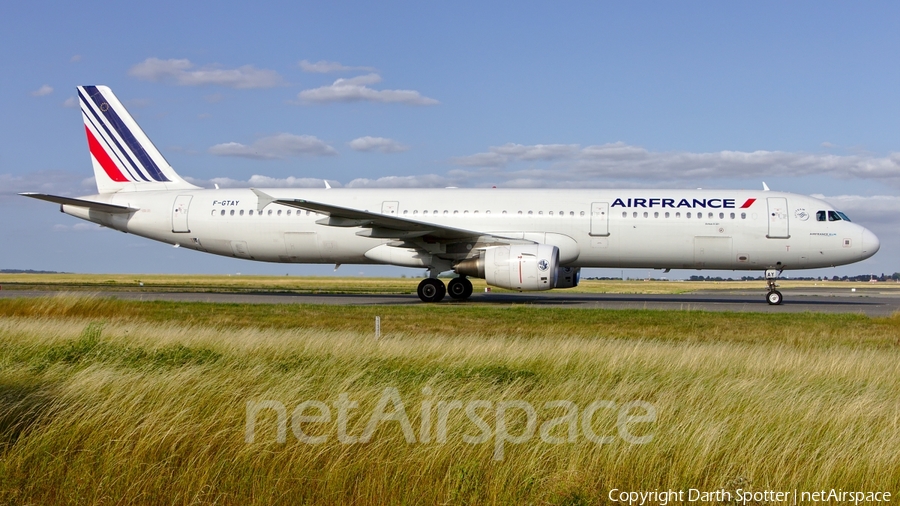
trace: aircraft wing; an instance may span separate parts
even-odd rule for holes
[[[465,242],[474,242],[480,244],[530,244],[534,242],[519,238],[505,237],[472,230],[461,229],[432,223],[423,222],[406,218],[300,199],[279,199],[268,195],[261,191],[253,189],[259,198],[259,206],[260,210],[270,203],[275,203],[294,208],[316,212],[328,216],[316,222],[323,225],[341,227],[359,227],[364,228],[357,235],[374,238],[404,240],[418,238],[423,238],[428,242],[448,243]]]
[[[63,205],[68,205],[82,207],[97,211],[116,214],[120,213],[125,214],[138,211],[139,209],[130,207],[112,204],[91,201],[80,199],[44,194],[27,192],[18,194],[20,195],[56,203]]]

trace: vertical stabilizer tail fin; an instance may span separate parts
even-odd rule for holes
[[[77,89],[88,143],[99,193],[109,193],[127,191],[189,189],[199,188],[181,178],[172,168],[110,89],[105,86],[79,86]]]

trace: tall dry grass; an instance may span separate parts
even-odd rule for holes
[[[832,334],[824,331],[829,319],[800,314],[801,326],[748,339],[754,321],[709,314],[693,314],[694,321],[674,322],[665,335],[665,316],[633,311],[631,325],[610,316],[611,325],[569,333],[563,325],[518,332],[514,323],[492,313],[497,329],[474,327],[457,312],[425,311],[428,318],[442,325],[421,330],[400,325],[376,342],[370,329],[331,330],[327,324],[264,325],[166,320],[141,311],[139,304],[87,299],[45,299],[0,310],[0,502],[46,504],[122,503],[218,504],[321,503],[374,504],[605,503],[609,489],[637,490],[735,487],[789,489],[900,490],[900,388],[900,350],[895,320],[852,320],[856,340],[838,336],[847,319],[834,319]],[[496,440],[468,445],[461,437],[479,430],[459,409],[449,412],[446,443],[420,442],[422,403],[523,400],[537,407],[541,422],[564,413],[541,408],[545,402],[562,399],[584,408],[594,401],[645,401],[656,407],[657,421],[635,425],[635,432],[653,437],[647,444],[632,444],[616,436],[609,444],[595,444],[580,435],[572,442],[550,444],[536,435],[521,444],[506,444],[503,460],[495,460]],[[382,422],[368,443],[340,444],[337,422],[304,425],[309,434],[329,437],[319,445],[300,443],[288,424],[286,442],[278,443],[275,411],[260,411],[254,443],[245,442],[247,401],[276,400],[290,412],[303,401],[319,400],[333,407],[342,393],[359,403],[347,427],[349,435],[361,435],[376,403],[390,386],[400,395],[418,442],[408,444],[398,422]],[[599,434],[617,435],[615,412],[599,411],[592,427]],[[509,417],[511,434],[526,430],[522,412]],[[94,302],[103,318],[86,318],[77,307]],[[222,306],[222,322],[233,322],[232,314],[255,309]],[[716,327],[718,339],[684,337]],[[344,307],[345,319],[369,317]],[[494,410],[484,410],[484,420],[494,427]],[[568,319],[589,318],[570,311]],[[565,426],[552,433],[566,437]]]

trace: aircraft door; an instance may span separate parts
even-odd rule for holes
[[[396,201],[384,201],[382,208],[382,214],[395,215],[398,213],[399,203]]]
[[[186,233],[190,232],[188,225],[188,215],[189,207],[192,197],[191,195],[180,195],[176,197],[173,209],[172,222],[172,229],[173,233]]]
[[[783,197],[772,197],[767,198],[768,212],[768,238],[790,238],[787,199]]]
[[[590,236],[609,236],[609,204],[606,202],[595,202],[591,204],[591,221]]]

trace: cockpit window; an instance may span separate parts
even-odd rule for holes
[[[818,211],[817,210],[816,217],[817,221],[823,222],[826,221],[826,211],[822,210]]]
[[[828,211],[828,221],[851,221],[844,213],[837,211]]]

